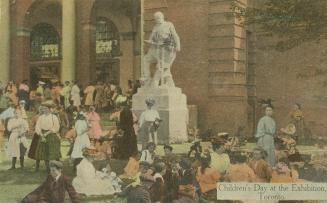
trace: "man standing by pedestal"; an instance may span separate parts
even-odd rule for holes
[[[257,128],[257,132],[255,136],[257,139],[258,137],[257,146],[261,147],[267,152],[268,156],[267,155],[266,160],[270,165],[272,167],[276,166],[275,165],[276,160],[275,155],[275,151],[274,138],[276,131],[276,124],[273,118],[272,119],[273,110],[272,106],[267,106],[265,109],[265,116],[262,117],[259,121]]]
[[[150,36],[149,40],[145,40],[145,42],[150,44],[150,48],[148,52],[145,56],[144,61],[142,72],[142,78],[147,86],[151,85],[150,76],[150,63],[157,63],[157,70],[154,76],[152,84],[155,88],[159,86],[159,82],[161,79],[161,85],[165,85],[171,87],[175,86],[171,73],[170,69],[172,64],[176,57],[176,51],[180,51],[180,40],[177,34],[173,24],[164,20],[164,14],[160,12],[154,13],[155,25]]]

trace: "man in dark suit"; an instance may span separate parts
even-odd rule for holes
[[[75,203],[79,203],[80,201],[77,194],[70,181],[68,177],[64,176],[62,173],[62,169],[63,165],[61,162],[57,161],[51,161],[50,164],[50,174],[47,178],[44,183],[35,190],[26,196],[21,202],[22,203],[65,203],[65,191],[67,191],[69,195],[72,202]]]

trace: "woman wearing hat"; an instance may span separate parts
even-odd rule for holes
[[[151,129],[156,121],[161,119],[157,110],[153,109],[154,103],[155,105],[155,100],[152,98],[147,98],[145,102],[147,106],[147,109],[143,112],[142,113],[139,119],[139,124],[140,128],[139,135],[139,139],[142,144],[142,148],[143,150],[146,146],[146,143],[151,142],[155,142],[153,143],[157,144],[157,132],[155,131],[151,132]]]
[[[38,147],[38,145],[40,141],[40,135],[38,135],[35,131],[35,127],[38,119],[44,112],[44,108],[46,107],[40,106],[38,110],[38,114],[33,117],[32,120],[31,128],[31,132],[35,132],[34,133],[30,147],[28,154],[28,157],[32,159],[36,160],[36,170],[38,170],[40,161],[36,159],[36,151]]]
[[[86,116],[87,118],[87,120],[90,125],[89,131],[88,132],[89,138],[93,140],[97,140],[101,137],[103,132],[102,131],[100,123],[101,119],[99,115],[95,110],[95,108],[94,106],[90,106],[89,111]]]
[[[133,114],[127,102],[122,103],[122,110],[120,111],[119,120],[119,129],[122,130],[123,134],[117,141],[118,143],[118,157],[122,159],[127,159],[131,156],[136,152],[138,151],[137,146],[137,140],[136,135],[134,129],[134,121]]]
[[[57,116],[51,113],[50,108],[54,108],[54,105],[49,102],[46,102],[41,105],[44,106],[44,114],[39,117],[36,124],[35,129],[35,131],[41,138],[38,145],[36,152],[36,159],[39,160],[44,160],[46,164],[48,171],[49,169],[49,161],[52,160],[58,160],[61,158],[60,145],[60,139],[58,134],[59,132],[60,127],[59,120]],[[38,170],[38,165],[37,168]]]
[[[86,196],[95,195],[111,195],[115,193],[115,190],[110,181],[101,178],[101,177],[94,167],[92,161],[93,163],[94,158],[96,155],[96,150],[93,146],[89,148],[85,148],[83,151],[83,157],[84,157],[77,167],[77,175],[73,180],[72,184],[78,193],[85,194]]]
[[[83,150],[86,148],[90,147],[90,142],[88,134],[89,127],[86,119],[86,115],[82,113],[79,113],[76,118],[75,126],[76,138],[74,143],[73,148],[71,155],[71,158],[74,159],[74,170],[76,170],[76,166],[80,163],[83,158]]]
[[[21,158],[20,159],[20,162],[21,168],[24,168],[24,157],[28,146],[27,145],[27,141],[25,135],[28,131],[28,122],[24,119],[22,117],[20,109],[16,109],[14,118],[12,118],[8,121],[8,125],[7,127],[10,132],[10,135],[8,144],[8,155],[13,158],[12,159],[12,167],[9,169],[15,169],[15,166],[17,157]]]

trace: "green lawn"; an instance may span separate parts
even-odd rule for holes
[[[25,195],[32,191],[45,180],[46,176],[45,168],[43,162],[41,162],[41,168],[40,172],[34,172],[34,160],[26,158],[24,170],[18,169],[9,171],[7,170],[11,165],[11,161],[5,154],[3,150],[0,153],[0,203],[15,203],[22,199]],[[72,169],[72,164],[69,159],[66,155],[69,147],[69,143],[67,141],[63,141],[61,151],[63,156],[62,160],[64,163],[64,173],[72,178],[74,177]],[[123,200],[115,198],[111,196],[102,196],[98,197],[95,197],[84,199],[83,202],[93,203],[104,203],[113,202],[115,203],[124,202]],[[117,174],[121,174],[126,163],[126,161],[114,160],[110,160],[110,164],[112,168]],[[189,142],[184,144],[180,144],[172,145],[174,149],[174,153],[179,154],[186,154],[191,144]],[[310,146],[299,146],[298,148],[302,153],[311,154],[312,152],[317,150],[317,148]],[[104,114],[100,116],[105,119],[101,123],[104,129],[105,130],[109,129],[112,123],[108,121],[108,114]],[[106,161],[98,161],[94,163],[94,164],[97,169],[100,169],[105,166],[108,162]],[[163,146],[158,146],[156,150],[156,155],[163,155]],[[255,143],[249,143],[243,148],[250,150],[255,147]],[[19,167],[19,161],[17,161],[17,167]]]

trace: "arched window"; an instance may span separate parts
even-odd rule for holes
[[[51,25],[44,23],[40,23],[33,27],[31,34],[30,41],[30,56],[32,60],[47,60],[59,58],[61,54],[60,51],[60,41],[59,36],[55,28]]]
[[[98,17],[96,21],[96,51],[97,57],[114,57],[120,55],[120,46],[119,33],[116,27],[113,22],[106,18],[102,17]]]

